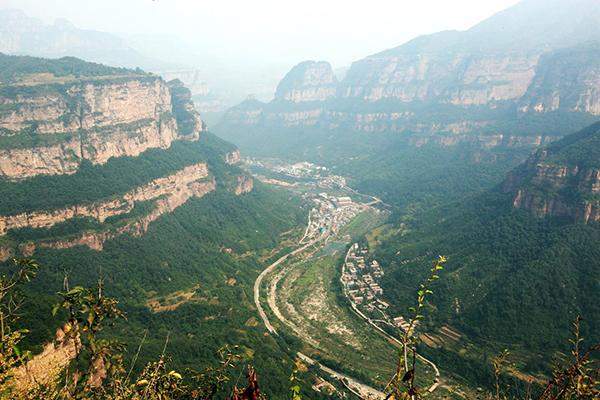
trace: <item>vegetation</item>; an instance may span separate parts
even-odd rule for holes
[[[0,277],[0,369],[0,395],[4,398],[84,399],[200,399],[207,400],[225,397],[232,400],[256,400],[266,398],[259,389],[257,374],[253,367],[247,366],[247,386],[238,390],[239,376],[234,382],[234,378],[244,357],[238,353],[239,348],[226,346],[218,350],[220,362],[201,371],[186,370],[184,374],[170,368],[167,354],[168,334],[160,355],[156,360],[148,362],[139,372],[132,373],[145,339],[145,334],[128,368],[125,364],[122,344],[100,333],[126,315],[118,308],[118,300],[105,296],[103,280],[98,281],[94,289],[79,287],[70,288],[65,280],[65,290],[59,293],[59,302],[53,307],[53,315],[62,309],[68,317],[61,330],[60,346],[69,348],[65,359],[48,359],[43,370],[34,368],[40,363],[39,356],[20,352],[20,343],[27,330],[14,328],[19,316],[18,310],[23,298],[17,290],[38,273],[39,265],[32,260],[13,260],[11,272]],[[535,398],[545,400],[595,399],[600,393],[599,371],[594,352],[600,351],[600,346],[582,349],[578,318],[574,324],[572,359],[565,368],[557,368],[552,379]],[[415,384],[417,374],[416,363],[418,338],[415,334],[418,322],[422,320],[428,297],[433,293],[428,286],[436,280],[446,260],[441,256],[434,264],[425,283],[418,288],[416,305],[410,309],[409,329],[401,333],[402,344],[397,360],[397,370],[386,389],[389,394],[386,398],[414,400],[423,398],[421,391]],[[500,376],[505,369],[508,352],[503,352],[492,360],[496,378],[495,391],[485,398],[492,400],[511,399],[501,386]],[[295,367],[291,373],[289,388],[286,397],[295,400],[303,399],[297,375],[298,371]],[[526,399],[532,399],[532,392],[527,392]]]
[[[72,76],[79,77],[87,77],[111,75],[138,74],[142,74],[142,71],[111,67],[105,65],[83,61],[74,57],[65,57],[58,59],[48,59],[26,56],[13,56],[0,53],[0,84],[13,82],[21,76],[30,74],[49,73],[58,77]]]
[[[211,166],[211,173],[223,178],[227,167],[222,158],[224,154],[235,147],[208,133],[204,133],[198,142],[174,142],[169,149],[151,149],[136,157],[125,157],[113,158],[103,165],[94,165],[87,161],[83,161],[76,174],[55,176],[37,176],[25,181],[14,182],[8,181],[0,182],[0,196],[3,200],[0,204],[0,214],[14,214],[27,211],[53,209],[101,200],[121,195],[134,188],[145,184],[153,180],[176,172],[189,165],[200,162],[209,162]]]

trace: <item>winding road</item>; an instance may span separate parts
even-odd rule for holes
[[[402,342],[392,335],[391,335],[379,326],[371,319],[358,309],[358,308],[348,295],[346,286],[340,276],[340,282],[343,288],[344,295],[349,302],[353,311],[381,334],[401,347],[402,346]],[[436,390],[441,383],[440,380],[440,373],[436,364],[421,355],[417,354],[417,358],[421,361],[431,366],[435,374],[435,379],[433,384],[427,389],[430,393]],[[352,248],[350,248],[346,254],[342,268],[342,277],[344,274],[345,266]]]
[[[385,399],[384,393],[345,374],[334,370],[324,365],[302,353],[298,352],[297,356],[308,364],[317,366],[331,377],[339,381],[350,391],[361,399],[370,400],[378,400]],[[328,239],[330,233],[326,232],[318,237],[280,257],[261,272],[255,281],[253,290],[254,294],[254,302],[257,308],[259,314],[268,332],[274,335],[278,335],[277,331],[270,321],[260,302],[260,290],[264,277],[272,272],[285,261],[291,257],[302,252],[311,246],[317,243]]]

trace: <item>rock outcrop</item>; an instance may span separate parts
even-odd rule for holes
[[[336,92],[337,80],[330,64],[324,61],[317,62],[313,61],[305,61],[292,68],[281,81],[278,86],[275,95],[275,99],[296,103],[322,101],[335,96]]]
[[[54,388],[57,382],[59,376],[67,366],[77,355],[81,348],[81,344],[79,334],[75,334],[71,325],[67,323],[62,328],[58,328],[56,332],[54,341],[45,345],[42,352],[34,356],[25,363],[12,371],[10,383],[4,387],[0,386],[0,389],[10,389],[13,396],[26,398],[30,396],[31,392],[43,385]]]
[[[214,179],[203,181],[194,181],[187,185],[175,188],[171,193],[160,198],[155,202],[153,210],[146,215],[132,219],[125,224],[114,229],[84,232],[78,235],[64,239],[52,240],[44,240],[33,245],[43,248],[64,249],[80,246],[86,246],[97,251],[103,251],[105,241],[114,239],[122,235],[127,234],[134,236],[141,236],[146,233],[151,223],[155,221],[163,215],[171,212],[184,204],[193,197],[200,198],[216,189],[216,181]]]
[[[57,210],[47,211],[37,211],[7,216],[0,216],[0,235],[5,235],[8,230],[26,228],[48,228],[73,218],[81,218],[86,217],[93,218],[102,223],[110,217],[129,213],[138,202],[154,200],[164,196],[178,196],[185,192],[191,197],[195,192],[194,185],[209,176],[207,164],[199,163],[187,167],[169,176],[156,179],[145,185],[131,191],[118,198],[91,204],[77,205]]]
[[[600,221],[600,161],[597,156],[597,150],[600,143],[600,124],[595,124],[585,130],[564,138],[556,143],[538,151],[525,163],[510,174],[503,184],[503,190],[513,195],[512,204],[514,208],[524,209],[539,217],[550,216],[564,217],[585,223]]]
[[[245,175],[242,175],[237,177],[237,184],[234,193],[239,196],[240,195],[248,193],[252,191],[254,186],[253,178],[249,176]]]
[[[600,115],[600,44],[596,43],[591,45],[556,51],[542,56],[536,70],[535,77],[524,97],[520,101],[520,111],[525,112],[545,113],[563,109],[572,112],[588,113],[594,115]]]
[[[151,148],[169,148],[173,141],[179,139],[196,140],[204,127],[190,100],[189,93],[177,85],[168,86],[163,80],[155,76],[139,75],[92,79],[63,78],[47,74],[42,77],[29,75],[14,83],[0,85],[0,177],[15,180],[41,175],[71,174],[76,172],[81,162],[87,160],[95,164],[103,164],[113,157],[136,156]]]
[[[391,99],[403,102],[432,101],[457,105],[482,105],[520,98],[526,91],[534,76],[538,55],[515,54],[511,55],[474,55],[466,53],[460,53],[452,55],[442,54],[408,54],[388,55],[384,53],[366,58],[353,64],[340,87],[339,93],[341,98],[354,98],[369,102],[373,102],[385,99]]]

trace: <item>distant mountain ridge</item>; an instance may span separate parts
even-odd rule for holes
[[[77,57],[89,61],[122,67],[152,69],[166,68],[169,64],[145,56],[129,46],[124,39],[109,33],[83,29],[78,28],[68,21],[63,19],[56,20],[54,24],[46,24],[41,20],[27,16],[23,11],[9,9],[0,11],[0,52],[8,54],[21,55],[27,55],[51,58],[58,58],[68,56]]]
[[[419,136],[412,143],[422,144],[427,141],[449,143],[480,141],[486,147],[519,142],[528,147],[539,145],[543,133],[558,138],[563,132],[588,126],[600,112],[600,9],[595,0],[551,1],[526,0],[489,18],[466,31],[448,31],[419,37],[395,48],[383,51],[354,62],[343,79],[336,84],[330,66],[325,62],[304,62],[297,65],[280,83],[286,89],[287,97],[279,92],[271,103],[232,108],[223,118],[224,130],[233,132],[227,138],[235,141],[236,129],[243,138],[245,127],[259,130],[267,126],[285,128],[316,128],[323,131],[348,130],[369,133],[393,133]],[[313,93],[327,94],[319,97],[307,95],[292,96],[291,93],[305,93],[308,86]]]

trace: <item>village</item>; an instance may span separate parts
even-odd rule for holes
[[[359,203],[353,202],[351,198],[346,196],[337,197],[326,193],[319,193],[318,195],[308,194],[304,195],[315,203],[315,207],[311,209],[308,216],[309,220],[304,234],[300,242],[301,243],[315,239],[324,235],[334,235],[338,233],[341,227],[348,223],[359,213],[363,210],[365,206]]]
[[[347,184],[346,179],[341,176],[332,174],[328,168],[304,161],[291,164],[274,160],[264,160],[253,158],[244,158],[244,165],[252,171],[253,171],[258,179],[266,183],[287,187],[296,187],[300,182],[308,188],[335,189],[347,189]],[[263,172],[268,172],[269,176],[274,173],[282,179],[271,176],[270,177],[264,176]],[[289,182],[284,178],[292,178],[293,182]]]
[[[381,299],[383,292],[379,282],[384,275],[384,270],[378,261],[373,259],[370,260],[368,247],[354,243],[347,252],[342,269],[341,281],[343,285],[344,292],[351,303],[357,309],[362,310],[367,318],[373,323],[381,323],[395,327],[405,331],[409,329],[409,323],[401,316],[390,319],[386,311],[389,307],[388,303]]]

